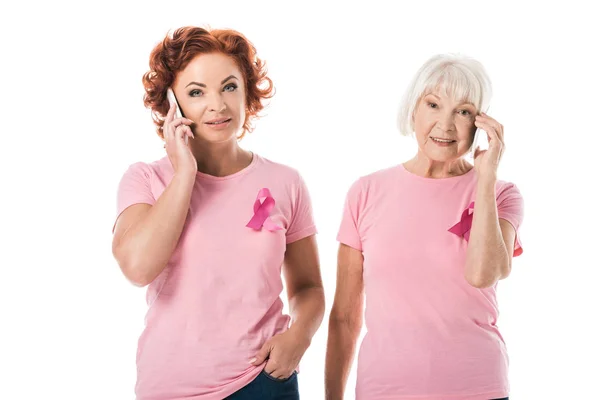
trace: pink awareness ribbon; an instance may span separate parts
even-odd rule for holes
[[[281,230],[282,228],[273,222],[269,217],[271,212],[275,205],[275,201],[268,188],[263,188],[258,193],[254,206],[254,214],[253,216],[246,226],[259,231],[264,226],[268,230],[272,232],[277,230]],[[261,204],[261,198],[265,199]]]
[[[448,231],[464,238],[468,242],[470,235],[470,231],[472,224],[473,216],[473,212],[470,211],[474,209],[474,202],[471,202],[468,208],[463,211],[460,221],[449,229]]]

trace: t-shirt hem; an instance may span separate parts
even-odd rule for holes
[[[308,227],[301,230],[297,232],[290,234],[286,236],[286,244],[290,244],[291,243],[307,237],[313,235],[317,233],[317,230],[315,225]]]
[[[215,392],[181,397],[168,397],[169,400],[221,400],[233,394],[242,389],[254,381],[263,370],[266,363],[264,363],[256,367],[232,383],[220,390]],[[168,399],[165,397],[147,396],[143,395],[137,395],[136,400],[147,400]]]
[[[371,394],[366,393],[362,394],[356,393],[356,400],[488,400],[509,397],[509,393],[506,391],[501,390],[501,391],[488,392],[472,394],[450,395],[439,394],[437,395],[394,395],[374,396]]]
[[[113,234],[116,227],[116,224],[118,220],[122,213],[130,207],[134,205],[141,204],[147,204],[151,206],[152,206],[156,203],[152,203],[148,201],[136,201],[121,208],[117,213],[116,217],[115,217],[112,229]]]
[[[518,230],[518,226],[514,219],[509,216],[503,215],[499,215],[498,219],[503,219],[510,223],[513,227],[515,230],[515,240],[513,252],[513,257],[515,257],[519,256],[523,253],[523,249],[521,244],[520,235]]]
[[[362,252],[362,246],[360,242],[358,241],[353,240],[343,236],[344,235],[338,235],[337,237],[337,241],[341,243],[351,247],[357,250]]]

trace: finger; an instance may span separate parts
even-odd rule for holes
[[[175,107],[175,103],[171,104],[169,109],[165,118],[165,123],[171,122],[173,120],[175,113],[176,108]]]
[[[270,353],[271,348],[270,347],[270,342],[266,342],[256,355],[250,362],[252,364],[256,366],[261,364],[266,360]]]
[[[190,125],[194,123],[194,121],[184,117],[180,117],[182,118],[177,118],[172,120],[171,123],[174,127],[177,127],[183,124],[188,125]]]
[[[498,135],[502,140],[503,132],[503,127],[498,121],[486,114],[482,112],[480,117],[483,121],[484,122],[488,124],[494,128],[498,134]]]
[[[488,136],[488,140],[492,141],[494,140],[500,142],[500,140],[496,131],[494,127],[489,124],[488,123],[481,120],[476,120],[475,122],[475,126],[481,129],[482,129],[486,132]]]
[[[168,113],[163,124],[163,135],[166,136],[164,132],[167,132],[167,135],[179,126],[183,124],[190,125],[195,122],[189,119],[181,117],[175,119],[173,115],[171,115],[174,108],[171,108]]]
[[[272,376],[276,373],[277,369],[273,364],[272,362],[268,361],[263,370],[268,374]]]
[[[498,124],[499,129],[498,130],[499,135],[500,139],[503,143],[504,145],[504,128],[502,124]]]
[[[177,118],[168,123],[169,128],[174,130],[177,128],[183,125],[188,126],[192,124],[194,122],[193,121],[186,118]]]
[[[183,127],[184,133],[185,144],[188,145],[189,141],[190,138],[194,139],[194,135],[190,127],[186,125],[184,129]]]
[[[190,130],[189,126],[183,124],[178,126],[175,130],[174,136],[176,139],[180,139],[185,141],[190,135],[191,130]]]
[[[188,137],[193,139],[194,138],[194,134],[190,126],[186,126],[185,130],[185,134],[187,134],[187,138]]]

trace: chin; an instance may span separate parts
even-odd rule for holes
[[[202,131],[197,133],[197,137],[201,138],[201,140],[212,143],[220,143],[228,141],[237,138],[236,134],[237,130],[231,129],[217,130],[207,129],[203,129]]]
[[[448,162],[456,160],[462,157],[456,154],[450,153],[443,154],[445,153],[437,152],[425,151],[424,154],[425,154],[427,158],[436,162]]]

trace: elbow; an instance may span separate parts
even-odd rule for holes
[[[135,286],[140,287],[144,287],[151,283],[154,280],[143,266],[138,257],[136,257],[123,249],[118,247],[113,247],[113,255],[119,266],[124,276]]]
[[[133,264],[119,263],[119,265],[123,274],[128,280],[132,284],[137,287],[144,287],[150,284],[154,279],[147,273],[141,268]]]
[[[150,284],[153,280],[154,279],[151,279],[147,276],[146,275],[134,272],[128,272],[128,273],[123,270],[123,272],[126,277],[134,286],[142,288]]]
[[[465,278],[469,285],[475,288],[479,289],[483,289],[488,288],[496,284],[500,280],[505,278],[509,275],[510,269],[510,265],[503,265],[489,271],[483,271],[483,268],[479,268],[475,271],[465,273]],[[468,267],[466,271],[469,271]]]
[[[353,337],[357,337],[359,335],[362,328],[362,316],[360,313],[354,314],[349,314],[340,312],[333,307],[329,317],[329,327],[330,331],[343,331],[350,332]]]
[[[496,279],[492,279],[486,278],[482,276],[479,274],[467,274],[465,277],[470,286],[471,286],[478,289],[482,289],[490,287],[497,281]]]

